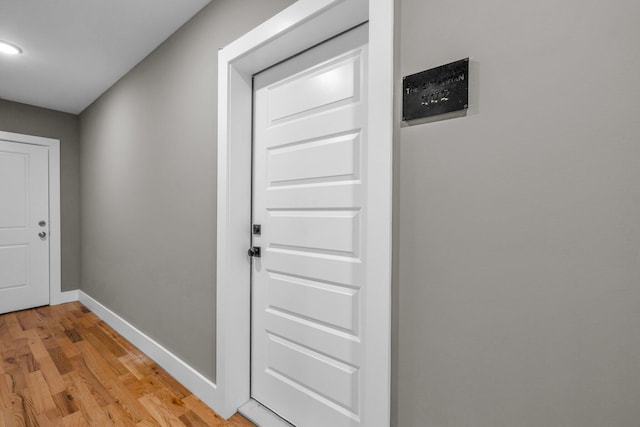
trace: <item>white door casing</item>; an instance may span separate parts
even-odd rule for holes
[[[218,221],[216,328],[216,390],[209,402],[223,417],[229,417],[250,398],[250,261],[246,253],[251,241],[251,148],[252,76],[257,73],[364,22],[369,22],[368,95],[369,147],[362,166],[376,171],[368,176],[368,186],[364,196],[370,205],[365,232],[370,246],[375,250],[367,254],[368,262],[364,273],[368,289],[363,301],[362,323],[367,325],[366,335],[373,335],[374,339],[364,339],[362,355],[369,370],[376,373],[362,378],[361,423],[369,427],[389,426],[390,416],[390,337],[392,169],[394,62],[393,48],[394,0],[300,0],[279,14],[221,50],[219,54],[218,133]]]
[[[252,278],[252,397],[296,426],[360,426],[364,378],[369,374],[364,355],[366,326],[363,322],[367,289],[365,275],[368,252],[366,230],[368,208],[365,196],[368,172],[362,163],[367,153],[367,25],[363,25],[260,73],[254,79],[253,222],[261,225],[261,233],[253,235],[253,245],[261,247],[261,256],[253,259]]]
[[[49,304],[58,304],[77,300],[77,291],[61,292],[61,239],[60,208],[60,141],[56,139],[27,135],[4,131],[0,131],[0,144],[8,144],[12,147],[19,147],[17,151],[24,151],[44,153],[44,173],[49,186],[45,188],[46,197],[48,197],[48,204],[47,223],[44,229],[36,223],[35,235],[43,230],[47,233],[46,240],[42,241],[38,236],[38,242],[45,243],[48,248],[48,272],[39,274],[47,274],[48,280],[46,286],[47,298],[43,303],[45,297],[41,296],[36,305]],[[5,300],[6,294],[1,298],[7,306],[11,304],[10,299]],[[34,220],[30,220],[29,227],[33,227]],[[42,157],[40,153],[38,162],[42,164]],[[33,233],[29,231],[29,236],[33,239]],[[15,190],[2,190],[4,191],[16,191]],[[36,222],[42,220],[37,218]],[[0,209],[4,208],[0,204]]]
[[[0,140],[0,314],[49,304],[49,247],[48,152],[46,147],[16,143]]]

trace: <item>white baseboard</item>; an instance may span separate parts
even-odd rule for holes
[[[101,319],[165,370],[206,404],[214,410],[223,407],[221,394],[215,384],[161,345],[149,337],[118,315],[82,291],[79,291],[79,301]]]
[[[57,292],[50,294],[50,305],[56,305],[63,304],[71,302],[78,301],[79,295],[80,290],[71,290],[73,291]]]

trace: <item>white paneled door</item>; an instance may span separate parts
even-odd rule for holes
[[[260,224],[260,230],[253,230],[253,247],[260,247],[260,257],[254,256],[252,266],[252,335],[251,392],[253,398],[298,427],[333,427],[360,426],[363,401],[363,379],[367,369],[363,342],[364,296],[367,291],[364,268],[367,261],[367,241],[363,226],[367,220],[366,174],[363,168],[367,147],[367,26],[363,25],[256,75],[254,79],[253,224]]]
[[[48,151],[47,147],[5,141],[0,139],[0,313],[4,313],[49,304],[49,214]]]

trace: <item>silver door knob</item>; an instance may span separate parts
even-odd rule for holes
[[[46,236],[47,235],[46,232],[42,231],[43,232],[39,232],[38,235],[41,239],[44,239]]]

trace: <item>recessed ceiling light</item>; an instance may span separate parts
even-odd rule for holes
[[[3,53],[13,55],[20,54],[24,51],[18,46],[11,43],[0,40],[0,52]]]

